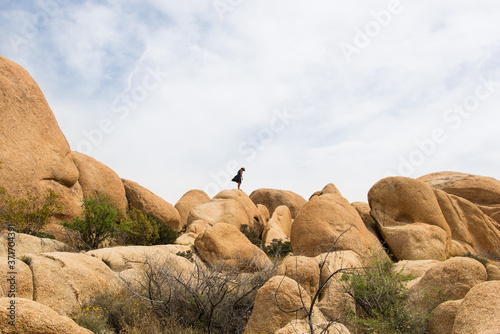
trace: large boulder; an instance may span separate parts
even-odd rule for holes
[[[255,334],[274,333],[278,330],[286,326],[290,321],[305,318],[306,314],[302,307],[310,307],[311,303],[311,299],[306,291],[294,280],[285,276],[274,276],[261,287],[257,293],[253,310],[244,332],[246,334]],[[296,310],[300,311],[294,312]]]
[[[15,247],[16,257],[20,258],[24,255],[29,254],[36,254],[50,252],[58,252],[69,251],[69,246],[66,244],[60,241],[48,238],[41,238],[37,237],[27,234],[20,233],[16,233],[15,243]],[[0,233],[0,256],[4,257],[8,257],[8,242],[7,233]]]
[[[36,255],[32,255],[30,265],[33,275],[33,298],[34,300],[50,307],[55,311],[63,315],[68,315],[75,311],[89,301],[94,297],[110,291],[114,291],[120,287],[121,282],[117,274],[112,271],[104,262],[94,257],[80,253],[73,253],[55,252]]]
[[[454,324],[458,310],[463,300],[451,300],[443,303],[437,306],[430,316],[429,321],[428,328],[429,334],[448,334],[452,333]]]
[[[8,322],[11,321],[9,308],[12,298],[0,298],[0,333],[7,334],[59,334],[63,333],[82,334],[92,334],[91,331],[79,326],[71,319],[65,316],[60,315],[49,307],[40,303],[28,299],[18,298],[15,301],[15,325],[13,326]]]
[[[433,188],[442,190],[449,194],[455,195],[471,202],[479,208],[483,212],[500,224],[500,181],[494,178],[457,172],[436,172],[419,177],[418,180],[424,182]]]
[[[119,210],[123,214],[125,214],[128,206],[124,185],[120,178],[112,169],[100,162],[84,154],[77,152],[72,152],[73,160],[79,172],[79,182],[82,188],[83,196],[94,198],[99,194],[105,195],[109,200],[111,205]]]
[[[319,301],[317,305],[327,320],[332,321],[338,320],[343,323],[351,320],[347,315],[350,312],[355,312],[356,308],[354,299],[346,293],[346,289],[341,279],[343,274],[342,270],[347,270],[353,268],[362,268],[362,262],[360,256],[354,252],[349,250],[347,251],[340,251],[321,254],[313,259],[318,263],[320,270],[320,283],[323,287],[319,297]]]
[[[474,286],[467,294],[460,305],[457,312],[453,329],[452,334],[468,334],[472,333],[479,334],[492,334],[500,332],[500,281],[490,281]]]
[[[254,230],[260,235],[264,228],[264,218],[262,217],[258,208],[246,193],[239,189],[233,189],[229,190],[224,190],[218,193],[213,199],[232,199],[238,201],[244,209],[247,215],[248,219],[247,225]]]
[[[276,208],[271,218],[265,225],[264,230],[262,236],[262,241],[265,246],[267,246],[272,243],[273,240],[280,240],[282,241],[289,240],[291,233],[292,220],[290,211],[287,206],[283,205]]]
[[[368,197],[371,213],[377,222],[381,233],[387,244],[398,260],[443,259],[447,257],[451,244],[451,230],[442,214],[437,200],[432,189],[424,183],[405,177],[389,177],[378,182],[369,190]]]
[[[360,254],[367,254],[372,249],[378,249],[380,245],[379,241],[368,231],[355,208],[337,191],[334,185],[329,185],[324,188],[324,193],[312,197],[310,201],[304,206],[292,224],[291,235],[291,241],[293,250],[295,255],[316,256],[331,250],[352,250]]]
[[[153,246],[123,246],[107,248],[103,248],[89,251],[85,253],[102,261],[113,271],[118,272],[133,268],[142,268],[148,263],[157,263],[167,259],[175,259],[171,261],[175,261],[178,260],[174,257],[177,253],[186,252],[192,248],[188,246],[176,245],[157,245]]]
[[[66,220],[78,216],[81,212],[81,206],[82,190],[78,182],[79,172],[72,159],[70,147],[57,122],[44,96],[39,87],[30,75],[19,65],[0,56],[0,90],[2,94],[0,101],[0,161],[3,167],[0,171],[0,183],[13,197],[25,197],[27,191],[42,198],[51,190],[60,195],[59,202],[63,210],[57,217]]]
[[[416,305],[425,312],[429,312],[446,300],[458,300],[463,298],[469,291],[474,286],[487,280],[487,273],[485,268],[479,261],[466,257],[454,257],[443,262],[433,265],[423,276],[419,281],[408,290],[410,303]]]
[[[181,245],[194,245],[194,242],[198,236],[198,235],[203,234],[208,227],[210,227],[210,225],[206,222],[202,220],[197,220],[193,222],[186,228],[186,232],[182,234],[176,239],[175,243]]]
[[[351,334],[347,327],[340,323],[322,322],[324,323],[314,323],[313,328],[315,333],[330,334]],[[311,334],[309,323],[305,320],[294,320],[289,323],[283,328],[275,332],[275,334]]]
[[[208,202],[210,198],[203,190],[193,189],[184,194],[177,202],[174,206],[178,212],[180,216],[180,222],[181,226],[185,226],[187,224],[187,220],[191,209],[200,204]]]
[[[250,199],[256,204],[261,204],[267,207],[269,211],[270,215],[272,215],[274,211],[278,206],[285,205],[289,208],[293,219],[296,217],[301,209],[307,202],[303,197],[291,191],[286,190],[282,190],[262,188],[254,191],[250,194]]]
[[[227,271],[234,271],[253,272],[263,270],[272,267],[272,263],[265,253],[259,248],[251,243],[239,229],[232,225],[224,223],[220,223],[206,229],[203,234],[200,234],[196,239],[194,245],[199,255],[212,267]]]
[[[275,275],[288,277],[293,279],[307,291],[312,298],[318,290],[320,281],[320,270],[318,262],[313,258],[301,256],[290,256],[285,258],[276,270]]]
[[[17,298],[33,299],[33,282],[32,273],[30,267],[20,259],[15,259],[13,263],[8,261],[13,261],[12,258],[0,257],[0,297],[9,297],[13,292]]]
[[[360,202],[354,202],[350,204],[356,209],[356,210],[360,216],[364,223],[366,227],[379,241],[383,242],[383,239],[379,231],[378,232],[377,224],[373,217],[372,217],[370,213],[371,209],[368,203]]]
[[[132,181],[124,179],[122,179],[124,187],[125,187],[126,195],[129,205],[134,208],[145,212],[158,218],[173,229],[177,231],[182,228],[181,223],[180,216],[175,207],[147,189]]]
[[[390,177],[377,182],[370,190],[368,196],[371,209],[371,215],[376,219],[380,231],[388,246],[398,260],[413,260],[432,259],[441,260],[453,256],[463,255],[468,252],[480,254],[492,258],[500,257],[500,231],[495,228],[492,219],[488,217],[470,202],[466,200],[431,187],[424,182],[406,177]]]
[[[208,202],[200,204],[193,208],[191,210],[188,217],[187,224],[188,228],[194,221],[201,220],[212,226],[221,223],[230,224],[240,229],[242,225],[248,225],[248,216],[243,206],[235,199],[213,199]]]
[[[500,256],[500,231],[495,226],[495,221],[486,215],[476,206],[467,200],[457,196],[448,194],[441,190],[437,189],[434,192],[440,206],[441,211],[449,226],[452,234],[452,246],[450,250],[450,256],[458,256],[468,252],[474,253],[497,260]]]

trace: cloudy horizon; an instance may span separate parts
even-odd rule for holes
[[[259,188],[291,189],[305,198],[332,182],[349,201],[367,201],[368,190],[380,179],[393,175],[416,177],[438,171],[454,171],[500,178],[500,150],[497,140],[500,99],[500,3],[489,0],[480,2],[458,1],[357,1],[344,3],[322,0],[306,2],[292,1],[199,0],[190,2],[150,0],[140,2],[129,0],[85,1],[37,0],[2,4],[1,19],[0,54],[24,67],[38,83],[72,149],[86,154],[107,165],[123,178],[133,180],[173,204],[189,189],[203,189],[213,197],[218,191],[237,187],[230,180],[242,165],[246,168],[242,189],[248,194]]]

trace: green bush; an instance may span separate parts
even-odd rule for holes
[[[100,194],[94,198],[84,198],[82,206],[83,210],[82,216],[74,219],[70,222],[63,223],[63,226],[71,230],[78,232],[80,239],[84,243],[86,248],[93,249],[97,249],[101,244],[109,238],[116,236],[120,230],[120,227],[118,221],[118,210],[111,205],[108,199],[105,195]]]
[[[158,218],[135,208],[131,207],[126,218],[122,220],[120,224],[122,231],[118,239],[120,244],[131,245],[147,245],[170,244],[174,243],[178,237],[178,233],[163,222]]]
[[[0,211],[0,221],[3,225],[10,224],[14,225],[17,232],[35,235],[39,234],[42,229],[50,222],[50,217],[57,213],[61,213],[63,208],[56,202],[60,196],[50,189],[49,192],[42,200],[38,196],[34,196],[27,192],[25,198],[13,198],[5,189],[0,187],[0,207],[3,207]]]
[[[269,256],[277,258],[283,258],[289,254],[292,253],[292,247],[291,242],[274,239],[271,244],[267,246],[263,249],[265,253]]]
[[[150,217],[155,220],[158,227],[158,239],[154,240],[152,244],[155,245],[174,244],[178,237],[179,237],[179,233],[166,224],[158,218],[154,216]]]
[[[192,251],[190,250],[186,250],[188,251],[177,252],[176,255],[182,257],[183,257],[187,259],[191,262],[193,262],[193,255],[194,255]]]
[[[142,245],[150,245],[159,238],[158,231],[158,226],[154,220],[142,211],[131,207],[126,218],[122,220],[120,224],[122,229],[121,238],[121,243],[125,244]]]
[[[258,233],[251,229],[250,229],[248,225],[244,224],[242,224],[240,228],[240,230],[248,239],[251,243],[259,247],[261,247],[261,241],[259,237]]]
[[[394,263],[387,257],[374,254],[368,258],[368,266],[357,270],[353,270],[348,274],[343,274],[342,280],[347,283],[347,291],[354,299],[358,308],[363,311],[358,312],[358,316],[354,315],[356,321],[365,333],[423,333],[425,329],[426,316],[423,315],[411,305],[407,304],[408,294],[404,283],[412,278],[394,270]]]

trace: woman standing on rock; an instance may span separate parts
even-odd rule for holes
[[[238,185],[238,189],[240,189],[240,186],[243,179],[243,173],[245,170],[245,168],[243,167],[241,168],[240,168],[237,174],[232,180],[232,181],[237,183]]]

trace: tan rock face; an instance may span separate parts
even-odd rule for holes
[[[9,311],[7,309],[10,305],[10,298],[0,298],[0,333],[11,334],[59,334],[63,333],[82,334],[92,334],[92,332],[77,325],[74,321],[67,317],[60,315],[49,307],[40,303],[31,300],[20,298],[16,299],[16,321],[15,326],[10,325]]]
[[[125,214],[128,206],[125,190],[123,183],[117,174],[112,169],[100,162],[84,154],[77,152],[72,152],[73,160],[79,171],[79,182],[82,188],[83,196],[95,198],[99,194],[104,194],[109,200],[112,206],[118,209],[123,214]]]
[[[349,318],[346,316],[349,311],[355,311],[355,300],[345,292],[345,288],[342,284],[340,280],[342,276],[341,272],[336,273],[338,270],[345,269],[362,267],[361,257],[353,251],[338,251],[329,253],[322,254],[314,258],[320,268],[321,282],[324,286],[320,294],[319,301],[317,305],[327,320],[334,321],[338,319],[343,322]]]
[[[197,207],[192,208],[188,216],[187,225],[189,227],[191,223],[197,220],[203,220],[212,226],[221,223],[230,224],[240,229],[241,225],[248,225],[248,216],[243,206],[237,201],[233,199],[213,199],[208,202],[195,206]]]
[[[9,297],[13,292],[17,298],[33,299],[33,282],[31,268],[20,259],[15,259],[15,271],[12,271],[7,262],[13,260],[6,257],[0,257],[0,297]],[[15,274],[11,274],[11,272],[15,272]]]
[[[34,288],[33,290],[34,300],[52,308],[55,311],[63,315],[69,315],[91,299],[91,297],[99,295],[107,291],[114,291],[119,288],[121,282],[117,274],[112,271],[103,261],[85,254],[77,253],[56,253],[46,253],[38,255],[33,255],[30,266],[32,270]]]
[[[265,206],[261,204],[257,204],[257,207],[258,209],[263,222],[264,222],[265,225],[269,220],[270,218],[270,214],[269,211],[266,206]]]
[[[350,204],[347,200],[340,195],[331,193],[326,193],[321,195],[312,197],[310,201],[304,206],[292,224],[291,235],[291,241],[293,250],[295,255],[315,256],[329,251],[336,239],[335,250],[352,250],[360,254],[364,253],[368,253],[370,249],[377,249],[381,246],[378,241],[366,228],[358,213]]]
[[[125,187],[126,195],[129,205],[137,209],[153,215],[162,220],[162,221],[173,229],[177,231],[181,229],[180,215],[172,205],[150,191],[136,183],[128,180],[122,179],[124,187]]]
[[[256,205],[252,201],[246,193],[239,189],[233,189],[229,190],[224,190],[218,193],[213,199],[229,199],[236,200],[244,209],[248,218],[248,222],[246,223],[250,228],[254,230],[260,235],[264,228],[264,222]]]
[[[377,224],[373,217],[372,217],[370,213],[371,209],[368,203],[360,202],[354,202],[350,204],[356,209],[356,210],[362,219],[367,229],[378,239],[382,242],[383,240],[381,235],[379,231],[378,232]]]
[[[463,298],[469,291],[474,286],[487,280],[487,273],[485,267],[479,262],[473,259],[465,257],[455,257],[435,265],[430,268],[417,283],[409,289],[409,299],[410,303],[417,305],[423,310],[429,312],[438,305],[447,300],[458,300]]]
[[[72,159],[69,144],[61,131],[53,114],[42,92],[31,76],[20,66],[0,56],[0,91],[2,95],[0,102],[0,148],[0,161],[3,162],[0,172],[0,183],[11,195],[24,197],[27,190],[42,197],[52,190],[61,195],[59,201],[63,208],[63,213],[58,218],[69,219],[78,216],[81,211],[80,207],[82,195],[82,191],[78,182],[79,173]]]
[[[467,294],[460,305],[453,328],[452,334],[461,334],[478,333],[491,334],[498,333],[500,329],[500,281],[490,281],[474,286]]]
[[[235,226],[224,223],[220,223],[206,229],[204,233],[199,235],[196,239],[194,245],[201,258],[215,268],[221,268],[221,270],[235,270],[245,272],[253,272],[266,269],[271,267],[272,263],[263,251],[259,248],[251,243]]]
[[[267,223],[264,228],[262,236],[262,240],[264,245],[266,246],[272,243],[275,239],[284,241],[285,240],[289,240],[291,233],[292,220],[290,211],[287,206],[282,205],[276,208],[271,219]]]
[[[414,179],[402,177],[390,177],[377,182],[370,190],[368,196],[371,209],[371,215],[376,219],[380,231],[389,248],[399,260],[406,259],[410,260],[431,259],[441,260],[453,256],[462,255],[469,251],[492,258],[500,257],[500,233],[495,227],[492,220],[483,213],[469,201],[430,187],[425,183]]]
[[[282,205],[286,205],[289,209],[291,213],[293,219],[297,216],[300,210],[307,202],[303,197],[291,191],[286,190],[282,190],[262,188],[254,191],[250,195],[250,199],[256,204],[261,204],[267,207],[269,211],[270,215],[272,215],[274,211],[278,206]]]
[[[202,220],[196,220],[189,225],[184,233],[178,237],[175,243],[177,244],[184,245],[194,245],[194,242],[198,235],[203,234],[210,225],[206,222]]]
[[[38,254],[48,252],[59,252],[68,251],[69,246],[62,242],[53,239],[47,238],[39,238],[28,234],[16,233],[16,256],[19,258],[24,255],[29,254]],[[7,251],[8,241],[6,233],[0,233],[0,256],[7,257]]]
[[[275,334],[307,334],[311,333],[310,329],[309,324],[306,320],[294,320],[287,325],[283,328],[275,332]],[[343,324],[339,323],[333,323],[326,322],[322,323],[314,323],[313,328],[316,333],[331,334],[350,334],[350,332]]]
[[[106,263],[109,268],[116,272],[120,272],[132,268],[143,268],[145,263],[149,262],[158,263],[166,259],[171,259],[179,252],[185,252],[191,248],[189,246],[175,245],[157,245],[153,246],[124,246],[98,249],[89,251],[85,253]]]
[[[500,255],[500,231],[496,228],[492,219],[486,215],[473,204],[467,200],[457,196],[448,194],[441,190],[435,189],[435,195],[440,205],[441,210],[450,228],[453,240],[457,245],[454,252],[451,252],[450,256],[457,256],[462,255],[471,250],[473,253],[492,258],[498,258]]]
[[[456,315],[461,304],[463,300],[454,300],[452,301],[447,301],[441,304],[433,311],[429,320],[429,327],[428,329],[430,334],[448,334],[452,333]]]
[[[257,294],[252,314],[243,333],[248,334],[256,334],[273,333],[284,327],[292,320],[305,318],[306,314],[303,310],[298,312],[283,312],[283,310],[288,311],[298,310],[304,305],[310,308],[311,301],[309,294],[292,279],[285,276],[274,276],[260,288]]]
[[[208,202],[210,198],[204,191],[195,189],[189,191],[182,196],[177,202],[174,207],[178,211],[180,216],[181,226],[187,225],[187,220],[191,209],[200,204]]]
[[[419,177],[418,180],[424,182],[435,189],[439,189],[444,191],[449,194],[455,195],[471,202],[493,219],[500,223],[500,181],[490,177],[454,172],[437,172]]]
[[[313,258],[301,256],[290,256],[285,258],[276,270],[275,275],[280,276],[285,276],[293,279],[301,285],[309,294],[312,298],[319,288],[320,271],[318,262]]]

